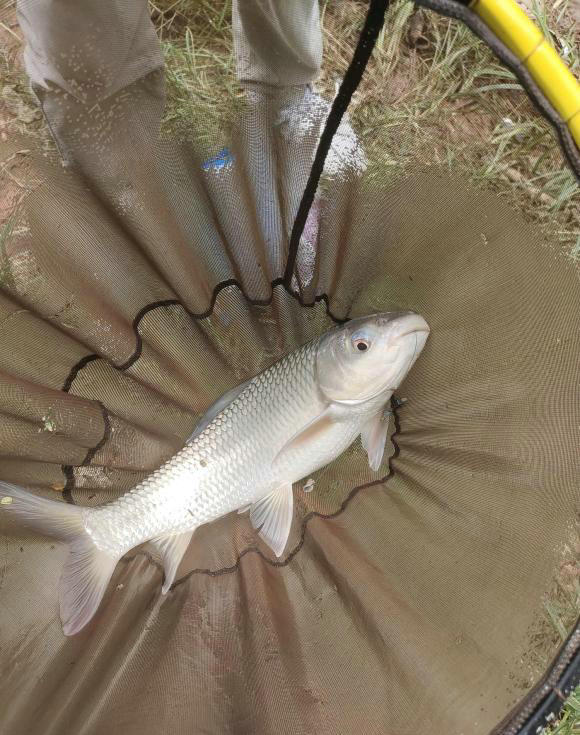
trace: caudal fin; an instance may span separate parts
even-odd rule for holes
[[[83,514],[87,510],[76,506],[43,498],[32,494],[16,486],[0,482],[0,514],[12,515],[24,524],[40,533],[60,539],[69,544],[69,555],[62,573],[60,585],[60,613],[65,635],[73,635],[86,625],[95,613],[101,601],[119,558],[97,548],[85,528]]]

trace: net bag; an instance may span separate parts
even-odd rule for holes
[[[1,160],[32,148],[25,176],[27,195],[3,230],[0,270],[0,479],[77,505],[100,505],[126,492],[181,448],[208,406],[219,396],[335,324],[376,311],[411,309],[424,315],[432,330],[426,349],[393,401],[389,447],[379,473],[372,472],[360,442],[313,476],[314,491],[295,485],[295,516],[286,552],[279,560],[257,537],[246,516],[233,514],[197,529],[169,595],[161,596],[162,567],[146,545],[121,559],[96,618],[74,638],[63,636],[56,593],[66,546],[14,526],[2,525],[0,730],[8,735],[191,734],[372,734],[530,732],[538,711],[554,705],[553,691],[574,679],[579,633],[572,631],[564,646],[551,638],[538,654],[545,600],[577,543],[580,404],[578,389],[578,268],[558,242],[493,193],[430,161],[390,167],[350,121],[347,110],[381,28],[386,2],[366,5],[356,51],[333,102],[313,86],[323,63],[319,8],[311,1],[233,3],[233,74],[239,92],[229,102],[228,124],[206,111],[193,118],[187,135],[166,135],[162,129],[166,83],[162,50],[145,2],[77,0],[76,4],[23,0],[19,6],[27,72],[58,151],[15,136],[0,143]],[[572,121],[548,99],[544,111],[555,125],[572,167],[577,157]],[[537,98],[546,101],[541,85],[520,63]],[[487,38],[512,62],[506,37]],[[480,31],[480,15],[469,9],[468,21]],[[451,2],[443,8],[461,15],[466,6]]]

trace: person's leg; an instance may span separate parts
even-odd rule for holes
[[[304,191],[317,145],[331,105],[314,90],[314,83],[321,73],[323,42],[318,0],[233,0],[233,27],[237,77],[246,90],[250,106],[263,107],[268,103],[275,108],[273,125],[279,140],[273,135],[266,144],[262,128],[257,123],[255,139],[251,141],[251,149],[258,153],[256,160],[250,162],[252,178],[257,184],[257,212],[267,241],[279,248],[283,229],[288,239]],[[363,172],[366,166],[366,155],[345,114],[333,141],[325,163],[323,177],[343,180]],[[314,277],[322,202],[318,193],[311,207],[301,240],[296,264],[301,287],[307,287]],[[279,199],[272,198],[272,191],[279,191]],[[285,152],[276,156],[275,146]],[[280,200],[283,204],[284,214],[279,211]]]
[[[255,83],[281,87],[304,85],[312,82],[319,76],[322,59],[322,37],[319,15],[318,0],[233,0],[233,27],[237,77],[243,83]]]
[[[196,256],[195,242],[221,242],[193,157],[181,147],[160,141],[160,127],[165,105],[163,55],[146,0],[18,0],[19,17],[26,40],[26,68],[63,161],[74,170],[70,180],[74,183],[80,173],[87,194],[76,202],[79,211],[70,214],[72,224],[100,231],[98,219],[88,224],[98,206],[104,223],[114,220],[123,229],[127,251],[119,255],[122,264],[136,243],[161,276],[159,283],[153,279],[143,286],[152,290],[142,298],[131,292],[122,304],[123,320],[109,310],[116,317],[103,327],[109,330],[112,343],[129,344],[126,335],[117,327],[134,319],[133,298],[143,305],[160,293],[168,294],[166,284],[171,284],[171,293],[194,311],[206,306],[205,293],[212,288],[203,260]],[[214,257],[228,278],[227,253],[218,251]]]
[[[326,115],[326,106],[313,91],[313,83],[320,75],[322,60],[322,31],[320,23],[318,0],[233,0],[233,31],[237,78],[246,92],[248,106],[244,129],[245,144],[249,152],[247,166],[256,204],[256,214],[268,249],[275,254],[279,271],[283,271],[291,229],[308,177],[320,130]],[[297,257],[299,270],[304,271],[304,254],[308,250],[308,267],[303,279],[308,282],[312,279],[315,250],[306,244]],[[316,236],[318,216],[311,221],[310,231]]]
[[[25,67],[53,135],[64,157],[69,161],[84,160],[91,131],[91,122],[98,123],[101,142],[104,134],[115,137],[115,128],[129,128],[132,120],[140,122],[134,134],[156,134],[164,104],[163,59],[159,42],[149,15],[147,0],[79,0],[64,3],[57,0],[18,0],[18,17],[26,42],[24,54]],[[132,104],[123,104],[129,96]],[[132,89],[131,94],[122,94],[127,89]]]

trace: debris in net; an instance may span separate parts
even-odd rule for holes
[[[94,488],[105,489],[111,488],[114,484],[108,472],[105,468],[96,466],[85,466],[87,467],[78,468],[75,474],[77,488],[86,488],[93,490]]]
[[[56,425],[51,416],[49,414],[42,416],[42,420],[43,426],[37,430],[39,432],[46,431],[52,433],[56,431]]]
[[[31,106],[24,101],[21,97],[21,93],[16,85],[11,84],[3,85],[0,95],[16,118],[25,124],[30,124],[40,119],[42,114],[40,109]]]
[[[321,201],[318,195],[311,206],[300,242],[296,263],[300,285],[295,274],[292,281],[292,288],[298,291],[300,286],[304,288],[308,286],[313,280],[316,262],[316,245],[317,247],[321,212]]]
[[[235,159],[230,150],[226,147],[224,147],[213,157],[206,160],[202,165],[202,169],[205,171],[220,171],[226,168],[230,168],[233,164]]]
[[[512,119],[508,117],[502,117],[502,124],[505,128],[512,129],[516,127],[516,123]],[[523,142],[525,139],[525,134],[520,132],[515,134],[514,137],[518,142]]]
[[[357,175],[361,176],[369,165],[364,150],[349,121],[348,113],[346,111],[334,136],[324,164],[324,175],[332,178],[340,176],[352,171]],[[340,84],[337,80],[335,87],[335,97],[338,93]]]
[[[144,210],[143,206],[139,201],[138,194],[132,183],[126,183],[121,185],[115,199],[116,209],[123,215],[138,209],[142,212]]]
[[[314,487],[315,483],[314,479],[310,478],[309,478],[303,487],[303,492],[308,493],[312,491]]]
[[[424,16],[420,9],[416,8],[413,12],[409,21],[408,26],[407,41],[410,48],[429,47],[429,39],[424,34]]]
[[[319,140],[332,105],[312,89],[307,88],[303,96],[298,102],[294,100],[281,109],[276,123],[280,128],[283,135],[289,139],[293,139],[297,136],[302,137],[315,132]],[[349,122],[348,114],[346,112],[334,136],[325,161],[323,175],[329,178],[345,175],[350,172],[360,175],[366,170],[368,162],[362,146]],[[336,81],[336,92],[340,82]]]
[[[392,406],[393,406],[395,410],[400,408],[405,404],[407,403],[408,399],[406,398],[400,398],[395,395],[393,395],[391,401],[392,399]]]
[[[300,285],[295,274],[292,279],[292,288],[297,291],[302,287],[305,288],[312,282],[314,274],[314,268],[316,260],[316,251],[314,246],[309,242],[301,239],[298,253],[296,266],[300,277]]]
[[[9,505],[13,503],[13,498],[10,496],[5,496],[0,499],[0,504],[5,505]]]
[[[288,104],[281,108],[275,124],[280,127],[280,131],[284,137],[291,139],[296,136],[303,137],[314,132],[319,138],[330,107],[329,103],[318,94],[308,87],[299,101],[293,100]]]

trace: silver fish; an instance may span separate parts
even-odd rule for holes
[[[430,329],[422,316],[409,312],[395,312],[354,319],[299,348],[253,378],[225,394],[208,411],[184,447],[153,474],[117,500],[96,508],[79,507],[38,497],[18,487],[0,482],[0,513],[12,514],[42,533],[59,538],[69,544],[69,555],[63,570],[60,587],[60,611],[65,635],[77,633],[95,614],[119,559],[134,547],[151,541],[163,556],[165,577],[162,592],[167,593],[195,529],[228,513],[249,510],[251,524],[278,557],[285,549],[293,517],[293,485],[338,457],[360,435],[372,469],[377,471],[382,461],[388,426],[383,414],[393,391],[399,386],[424,347]]]

